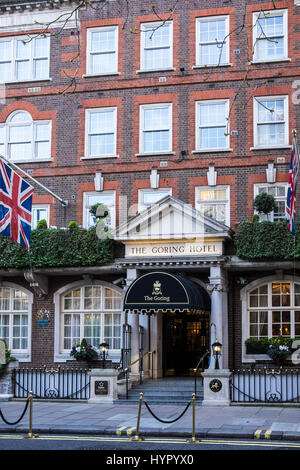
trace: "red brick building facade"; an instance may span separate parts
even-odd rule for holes
[[[52,196],[36,187],[33,199],[34,222],[46,217],[49,226],[66,227],[73,220],[86,229],[91,223],[89,208],[94,202],[104,202],[110,210],[110,224],[114,228],[135,217],[164,197],[176,211],[180,200],[216,222],[215,226],[210,225],[210,237],[223,233],[223,240],[231,240],[240,223],[253,220],[253,198],[262,191],[275,195],[276,209],[270,216],[272,221],[283,220],[293,136],[291,131],[300,127],[299,87],[300,7],[295,0],[279,0],[274,2],[216,1],[161,0],[153,7],[151,1],[121,2],[113,1],[85,3],[77,11],[80,1],[32,1],[6,0],[0,6],[0,69],[4,86],[0,107],[0,152],[69,203],[65,208]],[[217,256],[174,257],[170,256],[127,257],[121,250],[114,262],[92,267],[39,268],[34,274],[47,278],[47,288],[40,299],[20,269],[1,269],[2,299],[11,299],[2,302],[0,333],[8,341],[13,353],[24,365],[61,364],[70,359],[68,351],[74,340],[87,336],[95,344],[106,339],[110,344],[110,359],[118,363],[122,346],[122,324],[132,324],[132,360],[138,354],[137,333],[139,315],[122,312],[122,294],[135,278],[155,270],[185,275],[210,296],[214,314],[194,316],[190,325],[179,316],[177,326],[184,324],[190,341],[193,334],[204,337],[200,346],[193,346],[185,369],[191,369],[199,356],[217,336],[223,343],[223,368],[234,368],[269,360],[268,355],[247,354],[244,341],[250,337],[261,339],[286,333],[286,337],[300,337],[298,297],[299,267],[296,259],[251,261],[237,257],[233,242],[228,241]],[[174,327],[174,318],[167,323],[159,315],[139,318],[144,328],[144,350],[159,349],[155,369],[158,376],[177,372],[168,362],[165,330]],[[43,308],[50,312],[50,322],[46,328],[38,327],[37,314]],[[21,290],[28,298],[20,314],[12,307]],[[101,183],[95,188],[96,173]],[[86,315],[93,313],[94,317],[88,321]]]

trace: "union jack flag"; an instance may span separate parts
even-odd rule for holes
[[[0,235],[9,237],[12,240],[19,243],[28,250],[30,249],[31,229],[31,217],[32,195],[34,190],[32,186],[30,185],[14,171],[0,158]]]
[[[295,235],[295,227],[296,205],[296,193],[298,172],[299,162],[299,158],[296,139],[296,136],[294,135],[290,166],[289,173],[289,179],[288,183],[289,183],[287,195],[286,208],[286,215],[288,226],[288,228],[291,232],[294,237]]]

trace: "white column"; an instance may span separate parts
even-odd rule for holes
[[[160,378],[163,376],[162,359],[162,339],[163,319],[163,315],[160,311],[154,315],[152,315],[150,320],[151,324],[151,351],[156,351],[153,355],[153,374],[154,378]]]
[[[136,379],[139,375],[139,360],[138,362],[139,356],[139,313],[128,313],[128,322],[131,326],[131,362],[137,361],[131,368],[131,377]],[[130,285],[139,275],[137,269],[127,269],[127,274],[126,283],[127,289]]]
[[[219,365],[220,369],[228,369],[228,297],[227,292],[228,290],[225,271],[219,266],[212,266],[210,270],[210,278],[209,276],[210,283],[207,287],[211,294],[211,317],[210,324],[211,346],[217,338],[222,345],[222,354],[219,358]],[[211,360],[209,369],[215,369],[215,359],[212,353],[212,348],[211,350]]]

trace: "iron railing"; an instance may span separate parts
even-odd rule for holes
[[[251,369],[233,370],[231,380],[231,402],[248,403],[254,402],[257,403],[300,403],[300,374],[298,369],[284,369],[281,367],[277,369],[269,369],[265,367],[260,369]]]
[[[88,374],[89,368],[63,368],[59,366],[56,369],[44,367],[38,368],[24,368],[14,369],[12,374],[14,398],[26,398],[31,390],[35,398],[42,399],[89,399],[90,395],[90,379]]]

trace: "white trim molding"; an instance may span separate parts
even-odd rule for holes
[[[241,308],[242,337],[242,355],[241,359],[242,363],[254,363],[257,361],[255,360],[272,361],[268,355],[264,355],[246,354],[246,349],[245,340],[249,337],[248,332],[248,295],[250,291],[262,285],[267,284],[273,282],[287,282],[300,283],[300,277],[293,276],[289,275],[284,275],[280,276],[280,280],[276,275],[269,276],[260,278],[247,284],[240,292]],[[262,309],[268,310],[271,308],[269,307],[262,307]]]
[[[92,283],[88,283],[85,279],[77,281],[67,284],[56,291],[53,296],[54,302],[54,362],[65,362],[68,360],[72,360],[72,357],[68,354],[61,352],[61,330],[62,326],[61,317],[61,302],[62,296],[72,289],[80,288],[88,285],[101,286],[106,287],[115,291],[116,291],[122,295],[123,291],[122,288],[108,282],[93,279]],[[116,351],[109,352],[109,360],[120,360],[120,352]],[[124,322],[124,314],[121,309],[121,326]],[[121,339],[122,341],[122,334]]]

